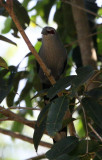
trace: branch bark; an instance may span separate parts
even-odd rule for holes
[[[81,51],[81,55],[83,66],[89,65],[93,67],[96,71],[97,67],[97,57],[93,42],[92,37],[88,37],[89,34],[90,36],[90,30],[88,22],[87,16],[85,12],[86,11],[83,11],[76,7],[76,5],[82,7],[80,8],[85,8],[84,5],[84,4],[83,0],[71,0],[72,6],[72,10],[75,24],[77,32],[77,34],[79,45]],[[96,87],[97,84],[91,83],[88,89],[89,90]],[[87,39],[84,38],[87,37]]]
[[[25,159],[28,160],[39,160],[43,159],[44,160],[46,158],[45,154],[41,154],[43,155],[39,155],[35,157],[29,158],[31,159]]]
[[[74,6],[72,6],[72,10],[75,24],[77,32],[77,35],[78,39],[81,52],[82,61],[84,66],[86,65],[90,65],[94,67],[96,70],[97,66],[96,68],[97,64],[96,66],[97,58],[96,53],[94,47],[93,42],[91,37],[88,37],[86,41],[85,37],[89,35],[90,35],[90,31],[87,17],[86,13],[83,11]],[[74,5],[81,6],[79,7],[84,8],[84,4],[83,0],[71,0],[72,4]]]
[[[4,109],[6,108],[0,106],[0,113],[1,113],[8,118],[6,119],[9,120],[14,120],[21,123],[33,128],[35,127],[35,123],[37,122],[33,121],[30,121],[22,117],[21,116],[14,113],[8,109]]]
[[[31,138],[18,133],[15,133],[11,131],[0,128],[0,133],[10,136],[14,138],[17,138],[24,141],[28,142],[32,144],[34,144],[33,139]],[[45,142],[41,141],[40,144],[42,146],[50,148],[52,147],[52,144]]]

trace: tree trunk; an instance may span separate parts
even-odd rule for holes
[[[93,42],[92,37],[87,37],[90,33],[90,32],[87,16],[85,12],[86,11],[84,11],[80,9],[73,5],[81,6],[80,7],[84,8],[84,4],[83,0],[71,0],[72,6],[72,10],[75,24],[77,32],[77,36],[78,40],[81,53],[81,55],[83,66],[89,65],[93,67],[95,69],[97,69],[97,57]],[[91,86],[89,86],[89,89],[96,87],[96,85],[91,83]]]

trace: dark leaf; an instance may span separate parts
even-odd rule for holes
[[[69,76],[62,79],[58,80],[56,84],[48,90],[48,97],[51,99],[52,98],[58,93],[63,90],[67,87],[72,86],[72,92],[75,93],[75,91],[78,87],[86,82],[94,73],[94,71],[92,67],[88,66],[84,67],[82,67],[77,70],[76,69],[77,75],[76,77],[76,75],[72,76]]]
[[[21,24],[24,30],[27,26],[28,25],[29,25],[30,20],[28,14],[26,10],[21,4],[19,1],[15,0],[13,0],[13,3],[14,11]]]
[[[68,160],[69,158],[70,157],[66,154],[64,154],[60,156],[55,160]]]
[[[11,40],[6,37],[5,37],[1,35],[0,36],[0,40],[4,41],[17,46],[17,44]]]
[[[6,79],[2,77],[1,79],[0,77],[0,103],[1,103],[3,99],[7,96],[11,89],[13,84],[14,77],[16,73],[16,71],[15,73],[16,67],[12,67],[12,69],[11,69],[9,77]]]
[[[7,17],[8,15],[8,13],[5,9],[5,8],[0,6],[0,15]]]
[[[71,85],[71,83],[76,76],[69,76],[64,78],[63,78],[57,81],[55,85],[48,90],[48,92],[47,96],[51,99],[52,98],[58,93],[63,90],[67,87]]]
[[[27,97],[28,93],[29,94],[32,87],[32,82],[28,82],[30,81],[28,80],[25,85],[25,86],[22,91],[20,95],[18,101],[17,99],[16,104],[18,104]]]
[[[85,155],[86,154],[87,144],[88,142],[88,152],[90,153],[91,152],[95,152],[98,147],[99,147],[99,143],[96,141],[90,140],[89,139],[87,143],[87,140],[83,140],[79,141],[79,142],[77,146],[70,154],[70,155],[74,156],[72,155],[76,156]]]
[[[97,99],[97,100],[102,98],[102,87],[97,87],[99,88],[95,88],[87,92],[84,93],[86,94],[84,95],[89,96],[93,98]]]
[[[96,151],[96,155],[97,159],[94,160],[102,160],[102,150],[101,150],[97,152]]]
[[[47,131],[50,136],[54,136],[56,133],[57,132],[62,128],[62,121],[66,111],[67,110],[69,105],[68,102],[68,98],[63,96],[64,97],[60,97],[56,99],[52,102],[48,112],[48,115],[46,127]]]
[[[37,122],[35,126],[35,129],[33,137],[34,146],[37,152],[38,146],[39,144],[43,134],[44,134],[45,129],[46,127],[46,123],[48,110],[50,106],[49,104],[45,106],[40,113],[38,117]]]
[[[99,102],[92,98],[83,98],[82,100],[82,104],[85,109],[86,113],[87,111],[88,116],[89,116],[93,119],[94,123],[96,123],[102,130],[102,105],[100,104],[99,103]]]
[[[54,144],[52,148],[46,153],[47,158],[51,160],[54,160],[63,154],[67,154],[71,152],[77,145],[78,143],[78,139],[76,137],[70,136],[71,137],[67,137],[62,139],[58,142]]]
[[[16,94],[14,91],[14,87],[13,90],[12,88],[6,98],[6,102],[8,106],[9,107],[13,106],[14,102],[14,98]]]
[[[67,155],[68,154],[64,154],[60,156],[55,160],[81,160],[79,158],[75,156],[75,157]]]
[[[47,91],[47,89],[43,89],[45,90],[42,90],[35,94],[31,99],[31,100],[35,98],[40,96],[41,97],[45,95],[46,95]]]
[[[13,86],[12,90],[11,90],[6,98],[6,101],[8,106],[12,106],[14,103],[14,99],[15,97],[18,93],[17,92],[20,80],[21,80],[28,77],[29,73],[30,72],[24,71],[19,71],[21,72],[17,72],[14,78],[13,85]]]

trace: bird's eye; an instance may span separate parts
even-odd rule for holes
[[[51,30],[46,32],[49,34],[55,34],[55,31],[53,30]]]

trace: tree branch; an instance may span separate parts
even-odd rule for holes
[[[97,69],[97,58],[96,51],[95,51],[93,42],[92,37],[88,37],[86,41],[85,37],[89,35],[90,35],[90,31],[87,17],[86,13],[81,10],[73,5],[81,6],[80,7],[85,9],[83,0],[71,0],[72,5],[73,3],[72,9],[75,25],[76,27],[78,40],[80,48],[81,54],[82,62],[84,66],[89,65],[93,67],[95,69]],[[98,84],[91,83],[88,89],[89,90],[96,87],[97,85]]]
[[[19,109],[32,110],[36,110],[40,111],[40,108],[32,107],[21,107],[11,106],[13,107],[9,107],[9,109],[18,109],[19,111]]]
[[[74,4],[71,2],[67,0],[62,0],[62,2],[69,4],[72,6],[77,8],[85,12],[95,16],[95,17],[99,17],[102,18],[102,16],[99,15],[87,9],[76,4]]]
[[[0,133],[10,136],[14,138],[17,138],[30,143],[33,144],[34,144],[33,139],[31,138],[18,133],[15,133],[11,131],[3,129],[0,128]],[[40,144],[42,146],[50,148],[52,147],[52,144],[45,142],[41,141]]]
[[[14,120],[21,123],[33,128],[35,127],[35,121],[30,121],[22,117],[21,116],[14,113],[8,109],[4,109],[6,108],[0,106],[0,113],[9,118],[7,119],[10,120]]]
[[[89,34],[88,36],[84,37],[84,39],[88,40],[86,39],[95,35],[97,35],[101,33],[102,33],[102,31],[97,31],[97,32]],[[79,40],[72,41],[71,43],[65,45],[65,47],[68,47],[80,42],[82,40],[83,38]]]
[[[85,37],[89,35],[90,33],[90,31],[87,18],[86,13],[79,9],[73,6],[72,5],[72,10],[74,19],[77,32],[78,40],[79,40],[79,44],[81,52],[82,61],[84,66],[86,65],[90,65],[89,64],[95,68],[96,70],[96,64],[97,58],[96,53],[93,46],[93,42],[91,37],[88,37],[87,40],[83,37]],[[71,1],[73,5],[77,5],[81,7],[82,8],[84,8],[84,4],[83,0],[71,0]]]

